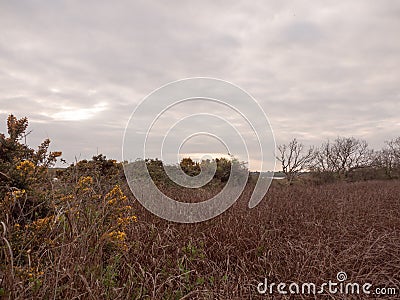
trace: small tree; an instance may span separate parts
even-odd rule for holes
[[[279,155],[275,158],[281,162],[282,170],[288,180],[289,184],[292,184],[292,181],[298,176],[300,172],[305,170],[308,168],[314,157],[314,149],[311,147],[306,150],[303,144],[298,142],[295,137],[288,145],[284,144],[278,146]]]

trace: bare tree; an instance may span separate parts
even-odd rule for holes
[[[341,176],[347,176],[348,173],[356,169],[366,167],[371,165],[373,151],[368,148],[368,143],[364,140],[355,139],[354,137],[346,138],[348,137],[339,137],[332,142],[328,141],[322,144],[322,145],[316,152],[314,169],[321,171],[337,172]]]
[[[387,177],[392,178],[393,176],[393,172],[395,168],[395,158],[389,148],[385,148],[375,153],[373,163],[373,167],[384,170]]]
[[[333,155],[332,146],[329,140],[328,142],[323,143],[320,148],[318,148],[315,152],[314,158],[314,162],[312,168],[313,169],[322,172],[336,172],[337,158]]]
[[[389,141],[385,141],[386,145],[383,149],[376,153],[374,157],[374,161],[373,166],[384,169],[386,174],[389,178],[393,178],[396,172],[396,171],[400,171],[400,137]]]
[[[313,161],[313,157],[314,149],[310,147],[309,149],[305,150],[304,145],[300,143],[294,138],[288,145],[284,144],[278,146],[279,155],[275,158],[281,162],[282,170],[290,184],[291,184],[294,178],[297,177],[300,172],[308,168],[309,164]]]
[[[400,137],[391,140],[386,142],[386,143],[388,147],[389,151],[391,151],[391,152],[395,159],[398,165],[399,163],[400,165]]]

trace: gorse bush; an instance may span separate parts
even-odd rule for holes
[[[35,151],[26,144],[28,122],[26,118],[18,119],[11,115],[8,118],[8,137],[0,133],[0,194],[0,215],[2,234],[0,261],[5,262],[0,265],[1,285],[0,292],[12,298],[22,294],[26,297],[37,298],[43,283],[49,284],[48,274],[59,271],[61,264],[74,260],[68,267],[75,266],[79,258],[93,272],[101,275],[111,261],[126,254],[131,236],[125,231],[138,220],[122,189],[120,183],[123,178],[122,166],[114,160],[109,160],[103,155],[94,156],[91,161],[81,161],[55,174],[50,168],[54,165],[61,152],[48,152],[50,141],[46,139]],[[59,265],[54,266],[57,257]],[[56,174],[57,180],[52,180]]]
[[[5,200],[1,203],[0,212],[2,218],[11,217],[23,224],[45,215],[49,212],[50,208],[48,202],[50,183],[48,175],[48,170],[56,161],[57,157],[61,156],[61,152],[48,152],[50,141],[47,139],[35,150],[20,141],[26,138],[27,132],[28,122],[27,118],[18,119],[11,114],[7,119],[8,137],[0,133],[0,197]]]
[[[57,178],[61,180],[64,184],[67,183],[66,188],[68,189],[71,184],[75,184],[79,181],[82,176],[90,176],[93,181],[93,185],[100,191],[104,194],[109,190],[113,188],[114,185],[118,184],[122,181],[124,181],[124,175],[122,165],[115,160],[111,159],[107,159],[107,157],[101,154],[96,156],[93,156],[92,160],[82,160],[75,163],[70,166],[64,170],[57,172]]]

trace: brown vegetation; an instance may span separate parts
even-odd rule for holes
[[[131,195],[124,178],[121,164],[100,155],[89,161],[81,161],[58,173],[56,182],[48,171],[48,167],[58,154],[47,154],[43,147],[37,151],[24,147],[19,141],[26,129],[24,124],[21,134],[3,138],[9,146],[0,145],[1,192],[0,292],[3,297],[17,299],[77,299],[269,299],[258,294],[256,287],[265,277],[274,282],[311,282],[320,283],[335,279],[338,271],[345,271],[352,282],[370,282],[377,286],[400,287],[400,185],[398,180],[377,180],[357,182],[334,181],[330,184],[312,184],[308,181],[292,185],[274,182],[264,200],[254,210],[247,207],[254,185],[250,180],[241,197],[228,211],[209,221],[196,224],[176,224],[161,219],[146,211]],[[202,193],[191,192],[190,196],[193,201],[201,201],[221,187],[215,186]],[[162,186],[176,200],[188,195],[186,191]],[[330,295],[326,299],[346,299],[343,295]],[[15,119],[11,119],[11,124],[17,124]]]

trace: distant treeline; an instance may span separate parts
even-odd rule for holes
[[[189,156],[181,160],[179,164],[166,164],[161,160],[157,159],[151,159],[139,160],[130,163],[124,162],[125,168],[125,173],[129,176],[133,176],[136,178],[146,178],[147,174],[150,175],[152,181],[158,185],[167,186],[177,186],[177,185],[172,178],[179,179],[179,182],[185,183],[189,183],[191,178],[197,176],[202,176],[202,178],[207,178],[211,179],[206,181],[210,185],[216,185],[225,184],[232,176],[232,180],[239,179],[238,177],[247,176],[248,174],[248,169],[246,164],[233,157],[231,159],[223,158],[208,159],[199,161],[192,160]],[[147,173],[142,171],[147,169]]]
[[[277,147],[277,160],[280,162],[283,172],[290,183],[305,172],[312,175],[315,180],[324,182],[338,180],[338,179],[347,180],[390,179],[400,178],[400,137],[385,142],[385,146],[379,150],[374,150],[369,147],[367,141],[350,137],[339,137],[332,141],[328,140],[318,147],[311,147],[307,148],[295,138],[287,144],[282,144]]]
[[[376,179],[393,179],[400,178],[400,137],[385,142],[385,146],[379,150],[374,150],[369,147],[367,142],[353,137],[339,137],[332,141],[328,140],[317,147],[306,147],[295,138],[286,144],[282,144],[277,147],[276,157],[280,164],[282,170],[279,175],[284,174],[290,185],[299,178],[310,179],[317,183],[322,183],[339,180],[346,180],[350,181]],[[46,139],[37,150],[30,148],[26,143],[28,122],[27,118],[18,119],[11,114],[7,119],[8,137],[0,132],[0,195],[10,187],[14,187],[23,189],[32,184],[39,184],[44,178],[48,177],[47,170],[53,166],[62,153],[48,151],[50,140]],[[158,159],[149,159],[128,163],[118,163],[101,155],[93,156],[93,161],[82,160],[76,163],[74,170],[81,169],[86,172],[94,170],[102,174],[115,173],[117,168],[121,172],[124,164],[132,166],[145,164],[151,179],[161,185],[175,185],[168,175],[175,174],[193,177],[201,174],[211,176],[210,185],[223,184],[227,182],[232,174],[249,174],[249,180],[253,180],[258,176],[256,172],[249,172],[246,162],[241,162],[232,155],[230,159],[224,158],[218,158],[210,160],[195,161],[188,157],[182,159],[178,165],[168,165]],[[32,174],[28,176],[21,176],[21,172],[32,170]],[[135,174],[141,176],[146,174]],[[63,172],[59,171],[59,176]]]

